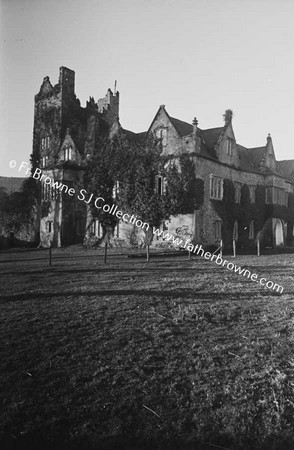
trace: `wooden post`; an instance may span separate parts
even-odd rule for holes
[[[259,258],[260,254],[260,241],[261,240],[257,239],[257,255]]]
[[[236,242],[234,238],[233,243],[233,256],[235,259],[236,255]]]
[[[49,252],[49,266],[53,265],[52,264],[52,252],[51,247],[51,243],[50,241]]]
[[[220,255],[222,259],[223,254],[222,256],[223,242],[221,238],[220,243],[220,248],[221,246],[220,251]]]
[[[104,263],[108,262],[107,261],[107,237],[105,241],[104,254]]]
[[[188,260],[191,260],[191,253],[188,249]],[[190,239],[187,241],[189,246],[191,243]],[[186,244],[185,245],[186,247]]]
[[[149,262],[150,255],[149,248],[149,244],[147,244],[146,248],[147,262]]]

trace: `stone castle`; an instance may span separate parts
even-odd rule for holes
[[[204,245],[217,245],[222,238],[228,247],[233,239],[238,239],[245,246],[253,245],[258,235],[265,246],[293,246],[294,222],[294,160],[277,161],[271,136],[266,137],[264,147],[247,148],[237,143],[233,128],[231,111],[227,111],[223,126],[204,130],[199,127],[196,118],[191,124],[169,116],[164,104],[160,106],[148,130],[142,133],[133,133],[122,128],[119,119],[119,92],[108,90],[105,97],[95,102],[91,96],[85,107],[81,106],[75,94],[75,72],[61,66],[58,83],[54,86],[46,76],[35,98],[33,152],[42,171],[52,179],[62,182],[79,190],[83,187],[83,174],[98,137],[116,133],[119,129],[130,139],[143,139],[151,134],[160,137],[163,154],[175,158],[188,153],[195,163],[197,178],[203,180],[204,193],[202,205],[190,214],[171,217],[163,226],[171,233],[181,236],[186,235]],[[102,232],[99,222],[91,220],[84,204],[43,184],[40,227],[40,243],[44,246],[59,246],[82,242],[86,234],[99,238]],[[120,223],[114,231],[114,240],[127,244],[130,231],[130,224]],[[159,175],[155,183],[158,193],[162,193],[164,182]],[[155,239],[154,245],[165,245]]]

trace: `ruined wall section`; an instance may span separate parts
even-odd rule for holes
[[[33,150],[33,154],[39,167],[41,163],[41,158],[47,156],[48,158],[48,164],[55,164],[55,157],[59,149],[61,142],[61,106],[62,102],[61,97],[61,90],[59,84],[58,84],[53,87],[50,82],[49,77],[45,77],[41,86],[39,93],[35,95],[34,118]]]
[[[112,125],[115,121],[119,121],[119,92],[117,92],[113,93],[110,88],[108,90],[105,97],[101,99],[99,99],[97,103],[98,109],[99,114],[100,114],[102,119],[111,127]]]
[[[88,102],[86,106],[87,116],[87,135],[85,143],[85,148],[84,153],[87,160],[94,152],[95,144],[98,139],[101,132],[100,120],[99,119],[98,106],[95,102],[93,97],[90,97]]]
[[[43,166],[42,158],[47,157],[46,166],[57,164],[59,151],[68,129],[83,156],[84,150],[84,146],[87,136],[87,109],[80,106],[80,102],[77,98],[74,91],[75,87],[75,72],[64,67],[60,68],[59,82],[53,87],[48,77],[45,77],[42,84],[39,92],[35,97],[34,121],[33,153],[38,163],[38,167]]]
[[[87,136],[87,108],[81,107],[80,102],[75,93],[75,72],[72,70],[65,67],[60,67],[59,84],[61,91],[61,142],[64,139],[69,129],[70,134],[74,140],[78,147],[83,157],[84,151],[84,147]]]

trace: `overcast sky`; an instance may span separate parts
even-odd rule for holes
[[[123,127],[138,132],[147,130],[160,104],[165,104],[169,115],[188,122],[197,117],[200,129],[211,128],[223,125],[222,113],[230,107],[234,112],[233,125],[237,142],[250,148],[265,145],[267,133],[271,133],[277,159],[294,159],[293,143],[294,94],[294,0],[69,0],[1,0],[1,120],[0,175],[17,176],[16,169],[9,169],[8,163],[11,159],[28,161],[32,148],[34,96],[39,90],[44,77],[48,75],[53,85],[58,82],[59,66],[67,66],[76,72],[76,93],[83,107],[90,95],[96,100],[104,96],[109,87],[113,89],[115,80],[120,94],[120,121]]]

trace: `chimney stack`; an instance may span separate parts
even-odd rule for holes
[[[193,129],[193,135],[197,136],[196,135],[197,131],[198,121],[195,116],[192,123]]]

